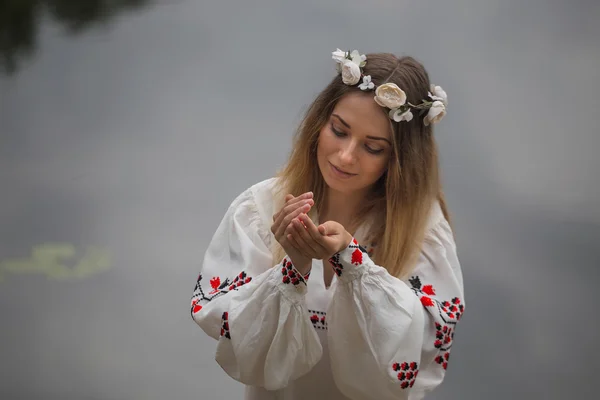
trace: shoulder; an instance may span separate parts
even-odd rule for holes
[[[262,228],[270,226],[270,222],[278,203],[279,193],[278,178],[272,177],[258,182],[245,189],[234,201],[231,205],[232,208],[243,208],[250,209],[260,224]]]
[[[270,232],[273,205],[276,198],[277,178],[269,178],[256,183],[248,187],[239,193],[229,205],[224,221],[226,221],[224,225],[228,231],[232,229],[240,229],[246,232],[245,235],[256,235],[266,244],[271,243]]]
[[[276,186],[277,178],[269,178],[258,182],[248,187],[238,194],[229,207],[236,208],[242,205],[263,206],[268,205],[273,202],[274,192]]]
[[[429,231],[433,229],[441,223],[445,221],[447,222],[445,217],[442,211],[439,201],[435,200],[431,208],[430,213],[428,218],[427,231]]]
[[[450,225],[443,212],[439,202],[435,201],[431,209],[431,210],[425,235],[425,241],[437,243],[447,248],[448,247],[454,248],[456,245],[454,239],[454,234]]]
[[[265,179],[256,183],[251,186],[246,190],[252,197],[257,204],[266,205],[274,202],[274,198],[276,194],[277,188],[278,178],[274,177],[270,177],[272,178]]]

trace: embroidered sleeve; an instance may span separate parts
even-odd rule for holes
[[[354,240],[347,248],[329,260],[339,278],[339,283],[329,308],[328,317],[328,331],[333,373],[337,385],[344,394],[351,399],[420,399],[443,382],[449,358],[456,325],[464,311],[462,276],[451,231],[447,222],[443,220],[429,232],[417,265],[411,276],[406,282],[393,277],[383,268],[374,264],[364,249]]]
[[[287,257],[274,266],[271,253],[266,242],[266,235],[250,188],[233,201],[215,233],[207,249],[191,300],[191,316],[206,334],[217,340],[216,360],[231,377],[245,384],[275,390],[287,386],[289,382],[307,373],[321,359],[322,347],[310,320],[306,318],[305,296],[307,276],[302,276]]]

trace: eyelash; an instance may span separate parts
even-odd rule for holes
[[[370,153],[376,155],[377,155],[383,152],[384,151],[383,149],[375,150],[365,145],[366,150]],[[345,133],[338,131],[333,127],[333,124],[331,124],[331,131],[333,132],[335,136],[340,137],[344,137],[345,135]]]

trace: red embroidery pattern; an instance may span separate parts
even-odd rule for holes
[[[191,303],[191,313],[192,315],[202,310],[203,305],[211,301],[218,296],[223,295],[232,290],[236,290],[241,286],[251,281],[252,277],[247,276],[246,272],[242,271],[234,278],[232,282],[227,277],[223,282],[220,277],[216,276],[210,279],[209,283],[212,290],[208,294],[205,294],[202,284],[203,275],[199,273],[193,293]]]
[[[436,362],[441,365],[445,369],[447,369],[449,357],[450,357],[450,353],[451,352],[447,351],[442,354],[443,355],[438,355],[435,359]]]
[[[355,265],[359,265],[362,264],[362,260],[363,258],[361,250],[357,249],[355,249],[352,254],[351,259],[351,263]]]
[[[229,290],[233,290],[245,284],[251,282],[252,278],[247,276],[246,272],[243,271],[238,274],[229,287]]]
[[[231,339],[229,328],[228,319],[228,312],[224,312],[222,316],[222,326],[220,335],[221,337],[225,337],[229,339]]]
[[[393,371],[397,372],[397,379],[401,382],[400,387],[403,389],[412,388],[419,372],[418,367],[418,363],[413,361],[413,362],[394,363],[392,366]]]
[[[201,300],[198,298],[194,298],[196,299],[192,299],[192,304],[191,302],[192,311],[191,309],[192,314],[194,314],[198,312],[202,309],[202,305],[196,304]]]
[[[221,282],[219,277],[212,277],[214,278],[210,279],[210,284],[213,289],[209,294],[213,294],[217,292]]]
[[[341,276],[343,271],[343,265],[339,262],[340,257],[339,253],[337,253],[330,258],[329,261],[333,268],[337,276]]]
[[[310,319],[313,325],[316,329],[320,329],[327,330],[326,315],[326,313],[321,311],[311,310],[309,308],[308,312],[310,316]]]
[[[347,248],[355,250],[351,253],[351,263],[355,265],[361,265],[363,262],[364,256],[362,255],[367,254],[368,256],[367,250],[357,243],[357,241],[354,237],[351,242]],[[337,253],[331,257],[329,261],[333,268],[335,273],[339,276],[341,276],[344,268],[340,261],[340,253]]]
[[[305,278],[301,274],[297,273],[291,261],[286,258],[284,258],[282,262],[282,267],[281,271],[283,276],[282,281],[285,284],[290,284],[297,285],[301,283],[306,284]]]
[[[447,324],[455,325],[456,323],[461,317],[464,312],[464,306],[458,297],[453,298],[451,301],[440,301],[428,296],[433,296],[436,294],[432,285],[426,285],[422,286],[421,279],[417,276],[413,276],[409,281],[415,294],[419,297],[422,304],[426,307],[433,307],[437,306],[442,321]]]
[[[416,276],[409,279],[412,289],[419,298],[422,304],[430,313],[434,314],[436,331],[435,336],[434,347],[439,350],[439,355],[435,357],[435,362],[447,369],[450,351],[454,337],[454,329],[464,312],[464,306],[457,296],[450,301],[441,301],[428,296],[435,296],[436,292],[432,285],[422,285],[420,278]],[[437,313],[433,310],[437,308]]]
[[[442,349],[442,347],[447,346],[451,344],[454,337],[454,333],[451,327],[447,325],[442,325],[437,322],[435,323],[436,329],[436,339],[434,343],[434,346],[439,349]]]
[[[308,280],[310,276],[311,271],[310,271],[302,277],[305,279],[303,280],[307,281],[308,281]]]
[[[464,312],[464,306],[461,302],[459,298],[455,297],[450,302],[446,301],[442,302],[442,311],[446,314],[448,318],[453,319],[459,320]]]

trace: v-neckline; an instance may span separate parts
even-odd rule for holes
[[[335,281],[336,277],[336,275],[333,270],[328,260],[319,260],[321,263],[323,269],[322,272],[322,281],[324,286],[326,290],[329,290]],[[331,278],[329,282],[329,284],[327,284],[326,272],[324,271],[331,271]]]

